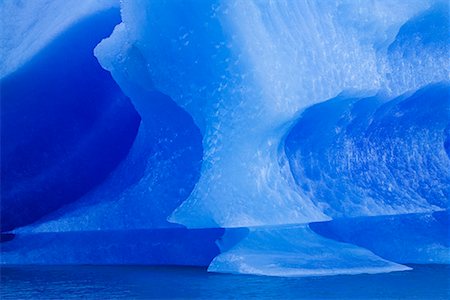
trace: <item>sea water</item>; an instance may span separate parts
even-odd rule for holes
[[[166,298],[189,299],[299,299],[319,298],[324,299],[450,299],[450,265],[410,265],[414,270],[371,275],[367,274],[313,277],[277,277],[208,273],[204,268],[182,267],[116,266],[3,266],[1,270],[1,299],[57,299],[66,298],[111,299],[118,298],[161,299]]]

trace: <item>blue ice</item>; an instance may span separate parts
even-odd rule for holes
[[[240,0],[184,0],[162,1],[128,0],[86,0],[81,6],[77,0],[38,2],[0,1],[3,22],[0,70],[2,106],[1,199],[2,263],[80,264],[84,263],[209,265],[209,271],[282,276],[303,276],[405,271],[408,263],[449,263],[448,213],[450,193],[450,68],[449,3],[438,0],[356,2],[347,0],[331,2]]]

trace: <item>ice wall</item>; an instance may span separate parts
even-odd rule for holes
[[[345,89],[374,90],[385,88],[387,92],[397,94],[418,86],[397,83],[396,89],[389,89],[393,72],[398,70],[402,78],[421,77],[390,65],[390,75],[383,70],[388,67],[388,49],[402,26],[415,15],[428,9],[433,3],[426,1],[415,1],[401,4],[394,1],[358,3],[351,1],[325,2],[256,1],[123,1],[122,6],[122,23],[108,40],[99,45],[96,52],[103,66],[110,71],[125,90],[136,77],[149,88],[158,90],[168,95],[191,114],[203,133],[204,155],[200,179],[190,197],[171,215],[170,220],[190,227],[239,226],[297,223],[329,219],[315,203],[294,185],[282,147],[283,138],[300,111],[307,106],[331,98]],[[139,57],[141,68],[134,68],[136,60],[129,60],[130,52]]]
[[[444,264],[450,264],[450,235],[449,231],[450,219],[449,210],[431,213],[415,214],[354,218],[346,218],[333,220],[329,222],[313,223],[309,225],[313,231],[320,234],[325,237],[342,242],[349,243],[365,248],[386,259],[400,263],[431,264],[429,263]]]
[[[60,233],[67,232],[127,230],[179,227],[181,225],[168,223],[166,219],[175,208],[187,198],[199,177],[202,151],[200,133],[188,114],[179,107],[168,97],[156,92],[144,92],[140,94],[132,93],[132,100],[148,104],[145,110],[139,105],[139,112],[142,118],[137,136],[128,154],[106,180],[72,204],[63,207],[54,213],[47,216],[35,224],[15,231],[23,233],[56,232]]]
[[[170,0],[122,0],[121,21],[111,36],[99,43],[106,34],[96,35],[100,27],[110,30],[118,21],[117,3],[106,1],[6,1],[0,3],[5,25],[2,35],[0,78],[17,92],[2,109],[2,123],[12,132],[2,152],[2,178],[10,178],[2,187],[19,192],[2,203],[2,211],[10,214],[9,220],[27,219],[1,229],[6,230],[28,224],[2,236],[2,263],[91,263],[208,264],[219,251],[213,242],[217,239],[221,252],[210,266],[210,271],[285,276],[346,274],[406,270],[397,262],[447,262],[448,214],[434,211],[448,208],[449,164],[448,88],[449,70],[448,2],[442,1],[366,1]],[[16,178],[38,173],[36,184],[27,185]],[[113,23],[98,16],[112,8],[117,17]],[[25,120],[14,132],[12,124],[23,116]],[[62,132],[54,143],[46,133]],[[110,164],[103,163],[112,153],[116,155]],[[39,87],[39,96],[26,86]],[[95,20],[95,25],[85,26],[88,19]],[[39,77],[42,86],[32,80]],[[398,234],[388,234],[395,228]],[[421,212],[425,214],[398,215]]]
[[[450,161],[445,143],[448,138],[450,125],[450,84],[441,83],[427,86],[413,93],[392,99],[381,96],[361,98],[342,95],[322,103],[312,106],[305,110],[286,138],[285,147],[293,175],[297,183],[326,214],[334,218],[396,214],[442,210],[449,208],[450,190]]]
[[[394,93],[402,92],[405,90],[414,90],[429,83],[450,80],[450,60],[447,58],[450,51],[450,35],[448,34],[450,21],[449,6],[448,2],[442,1],[435,4],[429,9],[419,13],[407,21],[400,29],[395,39],[389,46],[387,50],[386,63],[382,64],[383,71],[388,79],[387,85],[387,89]]]
[[[15,235],[11,241],[2,244],[2,254],[0,260],[1,264],[30,264],[65,265],[79,264],[102,265],[120,264],[127,265],[174,265],[207,266],[215,256],[220,252],[214,241],[222,235],[224,229],[206,229],[190,230],[183,228],[175,229],[109,230],[80,231],[60,232],[30,233],[22,233]]]
[[[38,221],[47,225],[37,227],[33,225],[20,231],[64,232],[88,230],[139,229],[170,226],[165,219],[190,193],[198,177],[202,151],[200,134],[189,115],[166,96],[158,92],[135,88],[126,90],[126,97],[111,77],[99,64],[94,54],[94,48],[102,39],[108,36],[120,21],[119,1],[23,1],[3,1],[0,6],[5,27],[0,31],[5,42],[1,49],[5,58],[1,82],[2,92],[2,232]],[[127,96],[133,98],[133,106]]]
[[[103,181],[127,154],[135,138],[140,121],[139,115],[108,72],[101,67],[93,54],[93,49],[100,41],[111,33],[115,25],[120,22],[120,10],[114,7],[101,10],[79,20],[51,40],[46,40],[47,44],[13,72],[0,79],[1,91],[1,231],[7,231],[19,226],[24,226],[67,204],[77,200],[91,189]],[[42,21],[29,25],[40,28],[44,40],[50,37],[46,36],[47,25],[41,24]],[[9,49],[10,61],[21,50]],[[25,12],[33,2],[27,2],[23,8]],[[30,32],[26,31],[21,34],[26,36]],[[28,31],[35,31],[34,27]]]
[[[108,1],[84,2],[77,7],[75,2],[45,1],[2,2],[2,13],[8,11],[14,18],[8,19],[8,29],[1,33],[6,37],[23,36],[23,40],[4,46],[5,55],[18,64],[9,66],[1,80],[2,114],[2,151],[1,220],[2,264],[150,264],[207,265],[218,252],[215,240],[223,233],[221,228],[193,231],[167,222],[167,217],[189,194],[198,179],[202,153],[201,134],[189,115],[167,96],[154,90],[140,89],[137,83],[131,88],[121,90],[108,72],[100,66],[94,54],[94,47],[112,32],[114,26],[120,22],[120,12],[117,5],[110,6]],[[40,11],[44,15],[28,16],[34,10]],[[27,42],[36,43],[36,48],[27,48]]]

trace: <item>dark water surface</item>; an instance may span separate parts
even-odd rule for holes
[[[450,266],[438,265],[413,265],[414,270],[410,271],[371,275],[355,275],[316,277],[301,277],[291,278],[220,274],[208,273],[203,268],[127,266],[2,266],[1,271],[1,299],[46,299],[79,298],[103,299],[124,298],[144,299],[155,298],[172,298],[185,299],[189,298],[212,299],[295,299],[314,298],[325,299],[329,298],[342,299],[354,298],[359,299],[386,299],[450,299]]]

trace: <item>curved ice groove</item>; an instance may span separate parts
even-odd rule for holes
[[[0,23],[0,58],[0,79],[16,70],[25,63],[57,36],[65,30],[83,18],[96,13],[114,7],[119,8],[119,0],[104,0],[100,1],[96,0],[66,0],[62,1],[46,0],[30,0],[24,1],[4,0],[0,2],[0,14],[1,18]]]
[[[96,53],[103,66],[118,77],[124,74],[131,78],[148,78],[146,86],[167,94],[190,113],[203,133],[204,157],[200,179],[190,197],[170,215],[170,220],[191,227],[225,227],[295,223],[323,220],[329,218],[307,198],[293,189],[287,171],[280,167],[278,148],[297,112],[311,104],[323,101],[334,96],[344,89],[374,90],[384,87],[389,80],[381,70],[388,46],[394,39],[400,27],[414,15],[430,7],[433,1],[412,1],[405,4],[394,1],[362,3],[342,1],[336,3],[277,1],[187,1],[153,2],[132,0],[122,2],[123,25],[119,26],[109,39],[109,46]],[[145,67],[138,70],[129,67],[133,62],[126,58],[128,49],[136,49],[145,60]],[[124,90],[127,85],[118,80]],[[395,92],[403,92],[406,86]]]
[[[187,198],[199,176],[202,151],[200,132],[189,115],[168,97],[151,89],[151,81],[143,74],[139,74],[140,69],[147,64],[137,48],[127,49],[127,56],[122,56],[115,52],[116,48],[108,48],[110,39],[96,48],[95,53],[99,54],[106,50],[109,55],[120,57],[127,60],[127,70],[133,70],[138,77],[129,77],[128,73],[113,72],[114,79],[120,83],[125,94],[130,98],[141,117],[141,122],[137,136],[128,154],[104,182],[79,199],[76,203],[64,207],[55,213],[49,215],[38,223],[15,231],[20,234],[51,232],[97,231],[149,229],[160,228],[180,228],[180,225],[168,223],[165,219],[179,204]]]
[[[426,86],[411,94],[388,100],[379,96],[364,98],[341,95],[328,101],[312,106],[305,110],[287,137],[285,145],[290,165],[296,182],[325,213],[333,218],[364,216],[389,215],[405,213],[431,212],[448,208],[450,191],[450,161],[445,151],[446,128],[450,125],[450,84],[445,82]]]
[[[116,8],[110,8],[93,14],[80,20],[57,36],[18,69],[0,80],[1,92],[1,209],[1,230],[6,231],[32,223],[55,210],[77,200],[102,182],[116,167],[127,154],[135,138],[141,120],[130,102],[108,72],[103,69],[93,55],[92,50],[102,39],[110,34],[116,24],[120,22],[120,11]],[[37,22],[38,27],[43,25]]]

